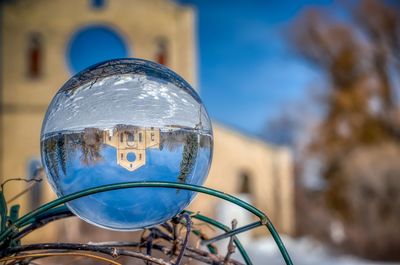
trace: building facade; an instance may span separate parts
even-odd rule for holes
[[[144,58],[164,64],[179,74],[196,88],[197,60],[195,13],[193,8],[165,0],[69,0],[10,0],[2,3],[1,46],[1,66],[0,161],[0,181],[18,177],[34,177],[40,164],[40,131],[45,112],[50,101],[56,92],[69,77],[89,64],[101,59],[101,55]],[[294,225],[294,184],[290,151],[284,148],[271,146],[262,141],[239,133],[218,124],[214,124],[215,143],[213,163],[206,185],[232,194],[247,194],[252,203],[267,213],[282,232],[293,233]],[[31,193],[14,201],[22,205],[23,213],[54,197],[47,184],[43,183]],[[202,197],[192,204],[192,208],[211,216],[217,216],[218,201],[207,197]],[[11,182],[5,189],[6,196],[10,198],[26,187],[26,182]],[[96,44],[87,42],[94,39]],[[86,53],[82,57],[82,48]]]

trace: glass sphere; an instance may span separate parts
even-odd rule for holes
[[[41,156],[50,184],[59,197],[86,189],[103,185],[125,182],[154,181],[165,181],[201,185],[207,177],[211,162],[213,145],[212,129],[210,119],[198,95],[189,84],[175,73],[163,66],[152,62],[136,59],[110,60],[93,66],[75,75],[57,92],[48,109],[43,123],[41,137]],[[84,220],[98,226],[114,230],[134,230],[162,223],[179,213],[192,201],[195,192],[166,188],[131,188],[100,193],[81,198],[67,203],[70,210]]]

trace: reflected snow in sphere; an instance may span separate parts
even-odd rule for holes
[[[211,123],[208,115],[199,97],[189,84],[175,73],[163,66],[148,61],[136,59],[110,60],[96,65],[75,75],[58,91],[48,109],[43,123],[41,137],[41,156],[50,182],[59,197],[86,189],[108,184],[137,181],[165,181],[201,185],[207,177],[212,157],[213,141]],[[165,188],[131,188],[95,194],[69,202],[67,206],[79,217],[98,226],[115,230],[134,230],[159,224],[173,217],[185,208],[196,194],[190,191]]]

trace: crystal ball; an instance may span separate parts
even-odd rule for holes
[[[41,139],[41,156],[50,184],[59,197],[90,188],[111,184],[126,182],[163,181],[202,185],[207,177],[211,162],[213,145],[212,129],[210,119],[202,102],[195,90],[178,75],[164,66],[148,61],[137,59],[121,59],[103,62],[88,68],[75,75],[62,86],[53,99],[49,106],[42,126]],[[99,193],[77,199],[66,203],[70,210],[82,219],[97,226],[113,230],[135,230],[159,224],[171,218],[188,206],[195,194],[191,191],[166,188],[151,187],[122,189]]]

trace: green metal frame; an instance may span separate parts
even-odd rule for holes
[[[228,201],[237,205],[257,216],[260,220],[259,225],[265,225],[270,232],[282,255],[287,265],[293,264],[289,255],[277,231],[268,217],[264,213],[248,203],[226,193],[206,187],[188,184],[172,182],[125,182],[101,186],[88,189],[64,196],[41,206],[35,210],[19,218],[18,217],[18,206],[11,207],[10,211],[10,215],[7,215],[7,206],[3,195],[0,191],[0,212],[1,218],[0,245],[6,247],[16,243],[7,240],[24,226],[35,221],[38,216],[53,211],[61,211],[66,209],[60,206],[70,201],[97,193],[130,188],[141,188],[141,187],[182,189],[202,193]],[[210,224],[227,232],[231,231],[228,227],[212,219],[200,214],[196,214],[191,217]],[[248,230],[243,228],[231,232],[234,237],[234,241],[247,265],[252,264],[246,252],[235,235],[241,232]],[[254,227],[258,226],[257,223]]]

